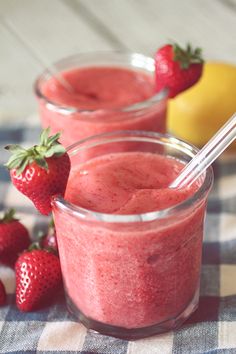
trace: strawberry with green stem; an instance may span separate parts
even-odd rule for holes
[[[13,266],[18,256],[21,252],[29,247],[30,243],[30,239],[28,231],[24,225],[15,217],[15,209],[10,209],[5,212],[2,218],[0,218],[0,262],[9,266]]]
[[[175,44],[168,44],[162,47],[156,52],[155,59],[155,71],[156,91],[158,92],[167,87],[169,91],[169,97],[172,98],[181,92],[187,89],[196,83],[200,78],[202,74],[203,68],[203,61],[200,48],[192,49],[191,45],[188,43],[186,49],[181,48],[178,44],[174,43]]]
[[[26,312],[38,309],[48,304],[62,286],[62,278],[59,258],[51,251],[42,248],[37,244],[32,244],[29,250],[22,253],[19,257],[15,265],[16,279],[16,304],[19,310]]]
[[[28,149],[25,149],[18,145],[11,145],[4,147],[12,153],[12,155],[6,165],[10,172],[12,182],[18,190],[31,199],[35,206],[42,214],[47,215],[51,212],[51,197],[57,194],[64,195],[70,170],[70,159],[64,147],[59,143],[60,133],[50,136],[49,135],[49,127],[41,132],[40,140],[40,144]]]

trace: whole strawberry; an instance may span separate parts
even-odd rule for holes
[[[13,154],[6,165],[10,170],[10,174],[12,182],[18,190],[31,199],[35,206],[42,214],[47,215],[51,212],[51,197],[57,194],[64,195],[65,190],[70,170],[70,159],[65,149],[58,141],[60,134],[49,136],[49,128],[42,132],[40,139],[40,144],[28,149],[24,149],[18,145],[10,145],[5,147]]]
[[[202,74],[203,66],[203,60],[201,56],[201,49],[197,47],[194,51],[191,47],[189,43],[185,49],[181,48],[177,43],[172,44],[168,44],[162,47],[156,52],[155,59],[155,68],[156,90],[158,92],[167,87],[169,91],[169,97],[173,98],[178,94],[183,91],[195,84],[200,78]]]
[[[14,217],[15,213],[15,209],[11,209],[6,212],[0,220],[0,263],[2,263],[13,267],[18,256],[21,252],[29,247],[30,243],[30,239],[29,234],[27,230],[23,224],[22,224]]]
[[[1,280],[0,278],[0,306],[2,306],[6,304],[6,293],[4,285]]]
[[[16,279],[16,304],[18,309],[25,312],[35,310],[42,307],[48,303],[54,295],[56,295],[58,290],[61,286],[62,280],[59,258],[50,251],[43,249],[31,249],[33,250],[26,251],[20,255],[15,265]]]
[[[56,253],[58,253],[58,248],[57,243],[56,232],[53,220],[52,218],[48,226],[48,230],[46,234],[43,234],[40,238],[40,244],[42,248],[51,249]]]

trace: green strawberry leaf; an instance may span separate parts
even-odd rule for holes
[[[55,145],[50,148],[50,149],[45,152],[45,157],[49,158],[50,157],[54,156],[54,155],[58,157],[59,156],[63,155],[65,152],[66,151],[64,147],[60,144],[56,145]]]
[[[35,161],[37,165],[46,170],[48,170],[48,165],[46,159],[53,157],[59,157],[65,153],[66,153],[66,149],[60,144],[58,140],[59,140],[61,133],[57,133],[49,137],[50,131],[49,127],[43,130],[40,136],[40,144],[27,149],[22,148],[20,145],[9,145],[4,148],[12,153],[12,155],[8,161],[5,165],[8,169],[15,169],[18,175],[24,171],[26,167]]]
[[[34,159],[37,164],[37,165],[46,170],[48,170],[48,165],[45,159],[39,156],[36,156],[38,157],[34,157],[36,158]]]
[[[190,43],[187,43],[186,49],[180,47],[177,43],[173,43],[172,46],[174,55],[173,60],[179,62],[181,69],[188,69],[191,64],[199,64],[204,62],[202,58],[202,52],[201,48],[197,48],[193,50]]]
[[[22,153],[26,151],[26,150],[19,145],[17,145],[11,144],[13,145],[9,145],[5,146],[5,149],[13,153],[18,153],[22,152]]]
[[[57,255],[57,253],[54,248],[50,247],[42,247],[40,243],[40,239],[39,241],[36,241],[32,243],[28,249],[29,253],[30,252],[34,250],[42,250],[47,252],[52,253],[55,255]]]
[[[16,174],[19,175],[24,171],[26,167],[29,163],[29,159],[26,155],[20,162],[18,166],[16,168]]]
[[[28,249],[28,251],[38,250],[42,250],[42,248],[39,241],[36,241],[32,243],[31,244]]]
[[[60,138],[60,133],[59,133],[55,134],[55,135],[48,138],[48,145],[51,145],[56,142],[58,143],[58,139]]]
[[[10,208],[7,212],[6,210],[2,218],[0,218],[0,223],[8,223],[12,221],[17,221],[20,219],[15,218],[15,210],[14,208]]]
[[[7,164],[4,165],[10,169],[17,168],[20,164],[23,157],[24,159],[24,155],[21,156],[17,155],[12,155],[9,159],[7,163]]]
[[[44,145],[43,146],[47,144],[48,139],[50,130],[49,126],[48,128],[44,129],[41,134],[40,137],[40,145]]]

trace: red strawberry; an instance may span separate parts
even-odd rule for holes
[[[21,254],[15,265],[16,277],[16,304],[19,310],[27,312],[27,311],[31,311],[44,306],[51,300],[52,296],[56,294],[62,283],[62,279],[59,258],[50,251],[42,249],[32,249]]]
[[[64,195],[70,169],[70,159],[65,149],[58,141],[60,135],[59,133],[53,136],[49,136],[49,128],[42,132],[40,140],[40,145],[36,145],[26,150],[18,145],[10,145],[5,148],[13,153],[13,154],[6,165],[10,170],[11,179],[16,188],[32,200],[38,210],[43,214],[48,215],[51,210],[51,197],[56,194]]]
[[[200,78],[202,74],[203,64],[203,60],[201,57],[201,48],[192,49],[189,43],[186,49],[181,48],[178,44],[169,44],[162,47],[156,52],[155,59],[155,69],[156,87],[156,91],[158,92],[165,88],[169,88],[169,97],[174,97],[181,92],[185,90],[195,84]]]
[[[5,305],[6,301],[6,293],[4,285],[0,279],[0,306],[1,306]]]
[[[40,245],[43,247],[41,248],[52,249],[57,253],[58,253],[57,241],[56,236],[56,231],[54,225],[53,219],[52,218],[50,224],[49,222],[48,230],[46,234],[40,237]]]
[[[23,250],[27,249],[30,244],[30,239],[29,234],[26,228],[14,216],[15,212],[14,209],[10,209],[7,213],[6,211],[4,215],[0,220],[0,262],[13,267],[18,256]]]

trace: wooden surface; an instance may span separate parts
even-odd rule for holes
[[[183,44],[189,41],[203,48],[206,59],[222,60],[236,63],[236,0],[76,0],[0,0],[0,16],[11,22],[20,34],[32,45],[50,62],[54,61],[72,54],[86,51],[122,49],[153,55],[156,49],[170,39],[176,40]],[[32,89],[33,82],[42,69],[10,32],[0,24],[0,41],[1,45],[0,58],[0,123],[14,124],[19,123],[31,117],[33,123],[37,123],[37,108]]]

